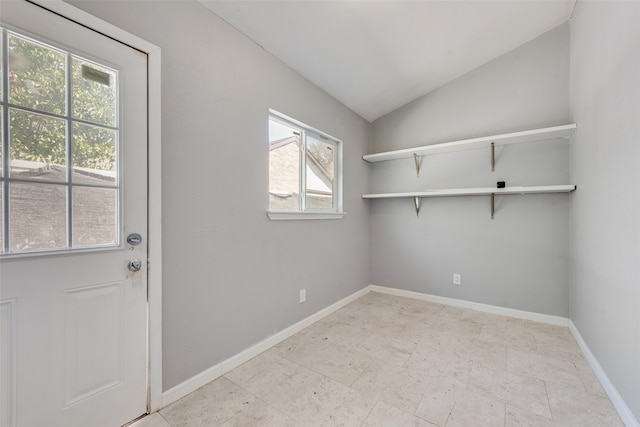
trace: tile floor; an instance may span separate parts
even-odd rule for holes
[[[297,426],[432,426],[449,427],[574,426],[587,427],[624,426],[567,328],[378,293],[371,292],[191,394],[134,425],[140,427],[225,426]]]

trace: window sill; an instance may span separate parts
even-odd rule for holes
[[[272,220],[315,220],[338,219],[342,219],[346,214],[346,212],[298,212],[276,211],[267,211],[268,217]]]

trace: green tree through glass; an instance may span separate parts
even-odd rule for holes
[[[70,59],[72,69],[71,108],[67,104],[67,54],[49,47],[11,34],[9,38],[9,71],[10,103],[19,107],[23,107],[64,118],[70,108],[73,118],[111,127],[116,127],[116,76],[114,72],[76,57]],[[11,118],[10,158],[45,163],[55,165],[66,165],[66,126],[54,117],[21,111],[14,108]],[[73,142],[73,167],[115,170],[116,152],[114,131],[96,127],[93,132],[80,132],[76,135],[71,135]],[[103,80],[84,76],[87,69],[95,74]]]

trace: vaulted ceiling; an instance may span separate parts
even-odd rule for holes
[[[372,121],[400,107],[509,51],[568,20],[576,0],[442,0],[374,0],[282,1],[264,0],[242,1],[198,0],[204,5],[265,49],[367,120]]]

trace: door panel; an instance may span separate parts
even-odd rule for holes
[[[15,300],[9,300],[0,302],[0,408],[0,426],[15,426],[15,405],[16,353],[16,317]]]
[[[103,427],[119,426],[145,413],[147,406],[147,109],[146,55],[24,1],[1,2],[0,24],[4,29],[60,51],[62,56],[54,55],[59,66],[62,57],[71,82],[83,83],[81,92],[65,88],[66,110],[60,108],[64,100],[43,107],[40,100],[26,106],[12,103],[5,83],[2,90],[3,103],[2,202],[0,206],[4,253],[0,257],[0,373],[2,384],[0,392],[0,426],[90,426]],[[39,123],[63,123],[63,133],[55,132],[51,150],[63,150],[62,160],[53,161],[36,157],[38,145],[31,145],[19,152],[9,146],[11,126],[32,126],[35,120]],[[114,93],[120,99],[110,113],[96,115],[94,108]],[[31,94],[42,94],[50,76],[43,75],[42,80],[34,79],[23,87]],[[113,153],[114,165],[99,156],[88,160],[80,157],[85,152]],[[29,144],[44,144],[48,135],[34,131],[28,139]],[[141,243],[134,246],[126,243],[126,235],[137,232],[142,236]],[[6,47],[3,56],[3,75],[13,79],[5,58],[13,52]],[[142,268],[134,273],[128,269],[130,259],[140,259]],[[32,129],[53,129],[42,125]],[[73,103],[80,98],[84,104]]]
[[[123,283],[100,285],[66,291],[65,348],[65,407],[98,394],[103,391],[121,384],[121,347],[123,331],[120,324],[123,319],[122,294]]]

